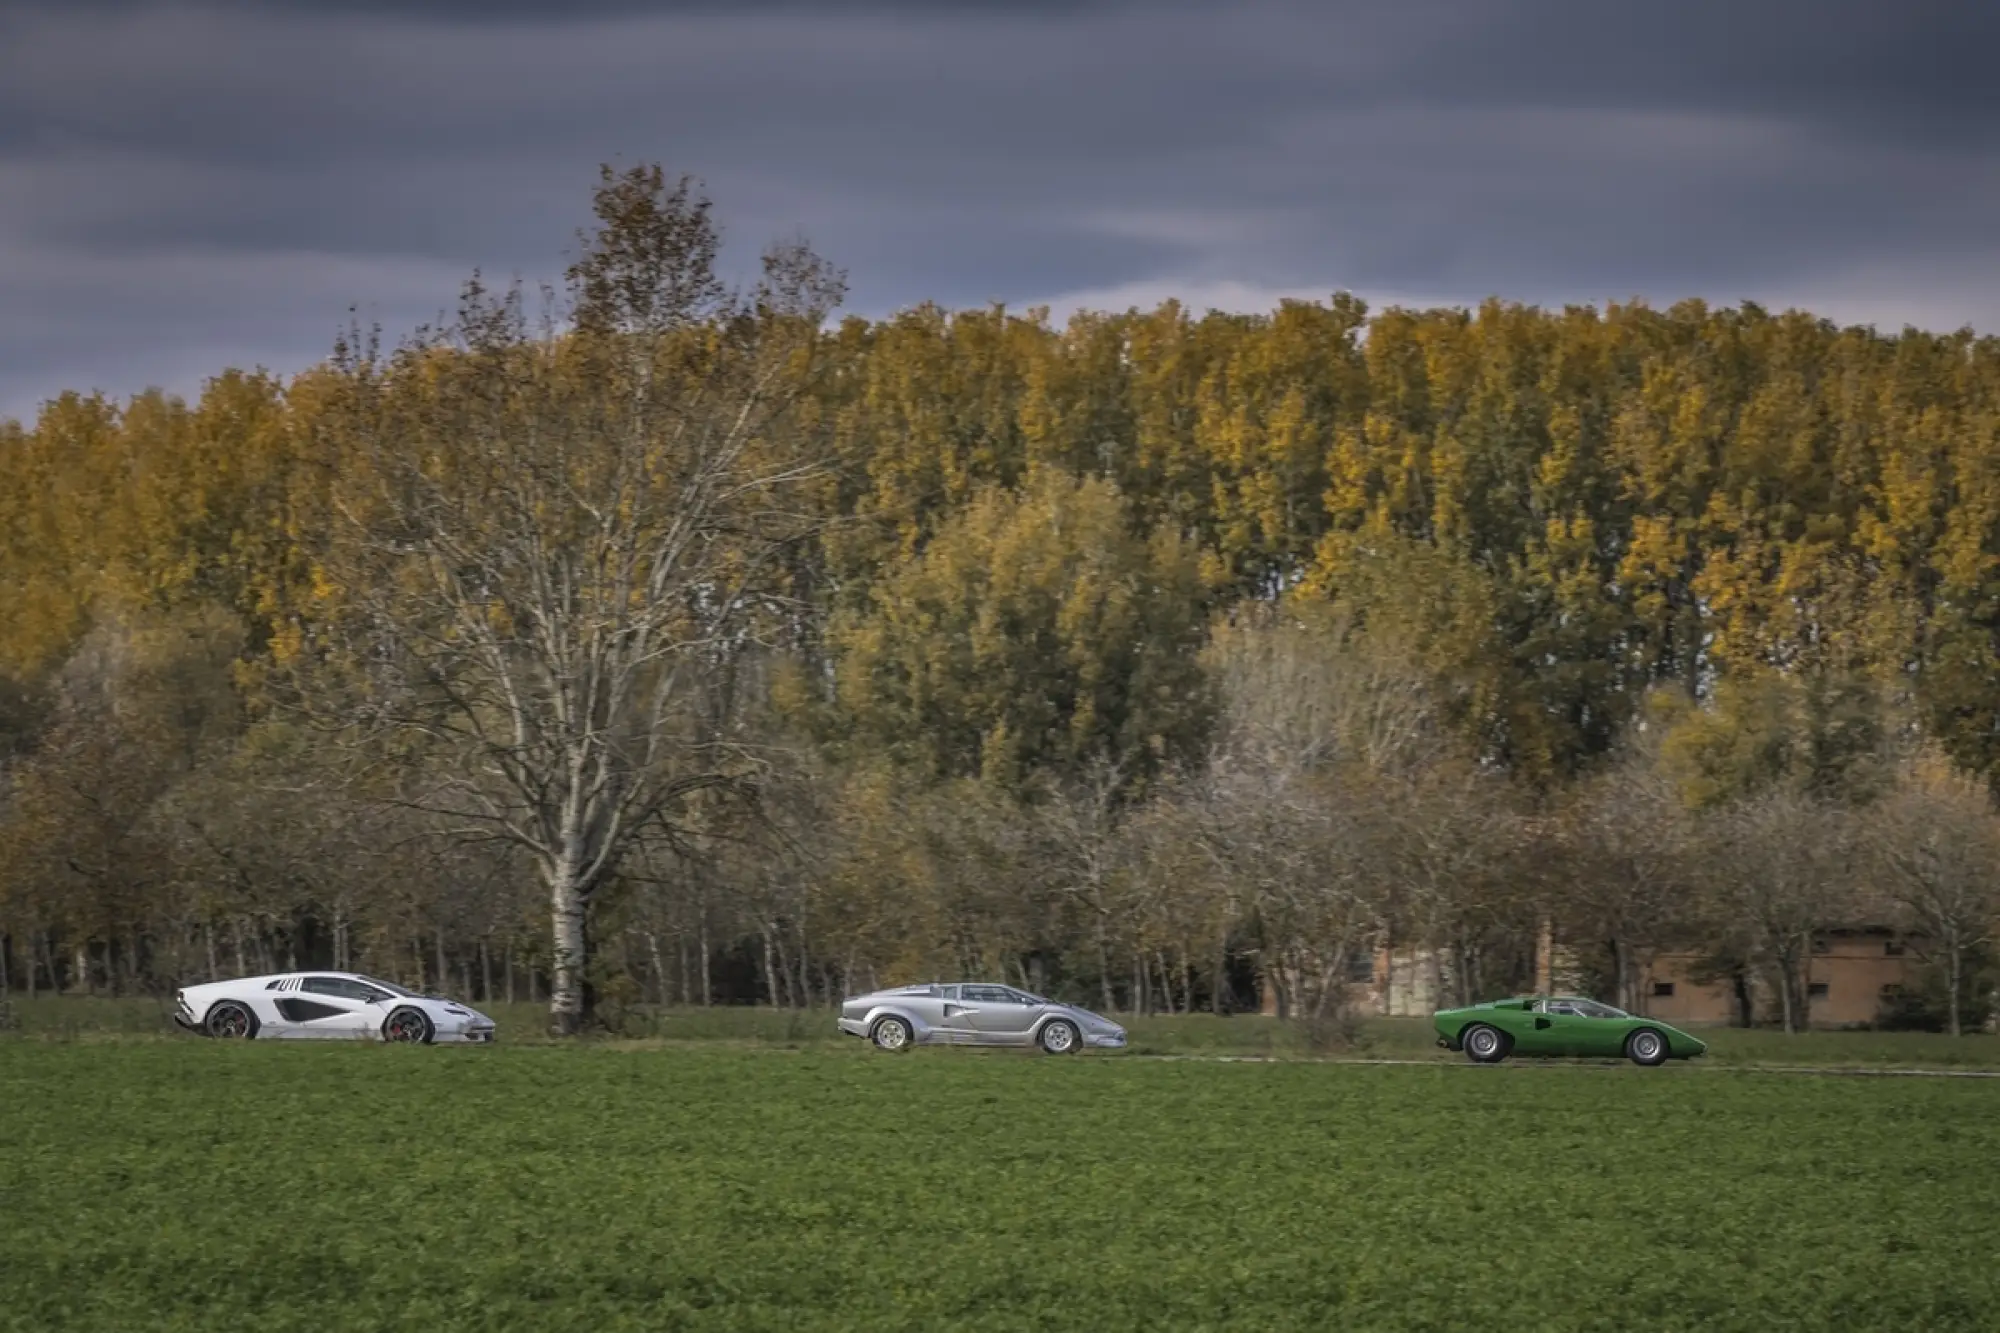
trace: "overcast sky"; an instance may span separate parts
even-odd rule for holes
[[[1971,0],[1457,0],[1345,3],[1041,0],[666,0],[0,0],[0,415],[24,416],[61,388],[189,391],[228,364],[296,370],[325,353],[350,304],[397,332],[446,306],[471,268],[541,280],[561,271],[599,162],[655,161],[703,177],[740,259],[775,237],[802,233],[850,275],[850,309],[874,316],[916,303],[1147,307],[1166,297],[1242,310],[1349,289],[1377,304],[1704,298],[1803,306],[1841,321],[2000,331],[2000,6]]]

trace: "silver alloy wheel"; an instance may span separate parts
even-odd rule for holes
[[[1502,1057],[1502,1038],[1494,1028],[1476,1024],[1464,1037],[1463,1046],[1472,1060],[1483,1063],[1495,1062]]]
[[[1663,1062],[1665,1057],[1665,1045],[1661,1035],[1651,1030],[1641,1030],[1630,1038],[1629,1053],[1634,1062],[1643,1065],[1655,1065]]]
[[[429,1041],[432,1035],[430,1021],[420,1010],[406,1007],[398,1009],[391,1014],[384,1027],[385,1039],[392,1042],[425,1043]]]
[[[247,1038],[252,1035],[252,1016],[246,1007],[233,1002],[226,1002],[217,1006],[208,1015],[206,1025],[211,1037],[229,1039]]]
[[[878,1020],[872,1034],[872,1039],[879,1049],[890,1052],[902,1051],[910,1045],[912,1034],[909,1026],[904,1020],[892,1016]]]
[[[1040,1043],[1045,1051],[1051,1054],[1061,1054],[1073,1052],[1081,1042],[1075,1026],[1062,1018],[1050,1022],[1041,1030]]]

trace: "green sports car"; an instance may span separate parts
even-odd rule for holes
[[[1554,996],[1513,998],[1435,1012],[1434,1020],[1439,1046],[1462,1051],[1475,1063],[1497,1063],[1511,1054],[1541,1056],[1626,1057],[1640,1065],[1651,1066],[1704,1054],[1706,1043],[1657,1019],[1636,1016],[1585,997]]]

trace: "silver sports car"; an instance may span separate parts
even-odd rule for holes
[[[1038,1046],[1049,1054],[1070,1054],[1084,1047],[1123,1048],[1127,1040],[1123,1027],[1091,1011],[1060,1003],[1003,985],[983,983],[930,984],[882,990],[844,1000],[837,1024],[842,1033],[871,1040],[879,1049],[894,1052],[919,1044]]]

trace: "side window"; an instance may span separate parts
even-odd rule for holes
[[[367,1002],[386,998],[386,993],[364,984],[344,978],[328,977],[306,977],[301,987],[304,992],[332,996],[350,1000]]]
[[[962,992],[968,1003],[1008,1004],[1017,1002],[1010,991],[1003,987],[986,985],[962,987]]]

